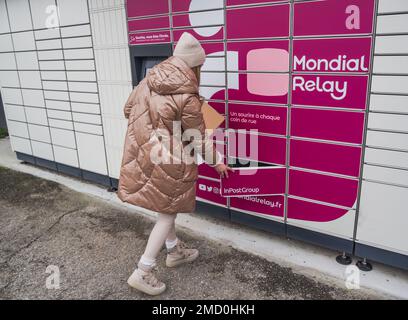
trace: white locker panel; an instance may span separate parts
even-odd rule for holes
[[[96,75],[94,71],[70,71],[68,72],[67,73],[67,79],[70,81],[96,81]]]
[[[61,50],[50,50],[48,51],[38,51],[38,60],[62,60],[63,58],[63,51]]]
[[[17,69],[16,62],[15,58],[14,53],[0,53],[0,69],[3,70],[15,70]]]
[[[62,91],[52,91],[44,90],[45,99],[58,100],[62,100],[69,101],[69,97],[68,92]]]
[[[80,168],[93,172],[95,172],[103,175],[107,174],[105,151],[104,141],[102,136],[81,133],[77,132],[76,134]]]
[[[36,30],[34,31],[35,39],[38,40],[42,40],[58,38],[60,37],[60,32],[58,28],[48,28],[50,29]],[[43,41],[38,41],[38,43],[42,42]]]
[[[359,217],[357,231],[357,241],[381,247],[390,250],[408,254],[408,242],[406,236],[406,227],[408,224],[408,216],[407,212],[408,202],[408,189],[406,188],[392,186],[369,182],[363,182]]]
[[[47,126],[36,125],[32,124],[28,124],[28,128],[30,136],[30,139],[38,141],[47,143],[51,143],[51,141],[49,129]]]
[[[37,90],[21,89],[24,102],[24,105],[30,106],[45,107],[45,103],[44,99],[43,92],[42,90]]]
[[[54,161],[53,150],[51,144],[35,141],[31,141],[31,143],[33,151],[33,155],[39,158],[48,160],[53,161]]]
[[[13,51],[13,44],[11,34],[3,34],[1,35],[0,36],[0,52],[9,52]]]
[[[97,68],[98,80],[103,81],[119,81],[131,84],[131,73],[130,60],[129,56],[128,49],[123,49],[114,48],[110,49],[95,49],[95,57]],[[110,63],[110,61],[115,61],[115,63]]]
[[[400,150],[404,151],[408,151],[408,134],[404,133],[391,133],[387,132],[375,131],[368,130],[367,135],[367,139],[366,144],[371,147],[388,148]]]
[[[10,139],[11,145],[11,147],[14,152],[18,152],[30,155],[32,155],[32,152],[30,140],[22,138],[16,137],[12,137],[14,138]]]
[[[54,109],[61,110],[70,111],[70,102],[66,101],[48,100],[45,101],[46,104],[46,108],[49,109]]]
[[[79,112],[95,114],[100,114],[100,106],[97,104],[80,103],[72,102],[71,104],[71,108],[73,112]]]
[[[36,50],[36,43],[35,45],[34,35],[33,31],[29,31],[25,32],[13,33],[12,35],[14,46],[14,50],[17,51],[23,51]]]
[[[379,0],[378,14],[379,13],[390,13],[407,12],[408,10],[408,1],[404,0]]]
[[[71,99],[72,101],[76,102],[95,103],[99,103],[99,101],[98,94],[90,93],[82,93],[72,92],[70,93]]]
[[[390,74],[408,74],[408,56],[374,56],[373,73]]]
[[[42,81],[42,83],[44,90],[68,90],[67,82],[63,81]]]
[[[55,161],[69,166],[75,167],[79,167],[77,152],[76,150],[71,149],[54,145],[53,148],[54,149]]]
[[[25,107],[26,116],[27,120],[28,123],[37,124],[45,126],[49,125],[48,124],[46,110],[41,108],[29,107]]]
[[[202,72],[201,75],[201,80],[200,84],[202,85],[215,86],[225,86],[226,82],[225,73],[219,73],[211,72],[213,73]]]
[[[95,70],[95,65],[93,60],[71,60],[65,62],[66,68],[66,70]]]
[[[15,56],[16,56],[17,66],[19,70],[38,70],[39,68],[37,56],[37,53],[34,51],[30,51],[28,52],[17,52]]]
[[[84,123],[74,122],[74,127],[75,131],[85,133],[93,134],[102,136],[103,134],[102,126],[98,125],[88,124]]]
[[[40,76],[40,72],[38,71],[19,71],[20,83],[22,88],[33,89],[42,89],[41,79]]]
[[[408,35],[396,35],[394,36],[377,36],[375,42],[375,53],[378,54],[408,54]]]
[[[219,57],[215,58],[207,57],[207,58],[202,68],[202,71],[218,71],[225,70],[225,58],[223,57]]]
[[[78,37],[74,38],[66,38],[62,39],[62,41],[64,49],[75,48],[83,48],[92,47],[92,42],[91,37]]]
[[[5,0],[0,0],[0,33],[3,33],[10,32],[9,24],[8,20],[8,16],[6,6]]]
[[[53,146],[57,145],[74,149],[76,149],[76,146],[75,135],[73,131],[55,128],[50,128],[51,135]]]
[[[64,111],[58,110],[53,110],[49,109],[47,113],[49,118],[65,120],[72,121],[72,119],[71,112]]]
[[[25,122],[11,121],[9,120],[7,124],[8,128],[8,131],[11,136],[15,136],[23,138],[29,139],[29,135],[27,127],[27,125]]]
[[[85,92],[97,92],[97,86],[96,82],[68,82],[68,86],[70,91]]]
[[[41,71],[41,74],[42,80],[66,80],[66,75],[65,71]]]
[[[101,117],[100,115],[89,114],[85,113],[79,113],[73,112],[73,121],[75,121],[85,123],[101,125],[102,124]]]
[[[28,0],[7,0],[7,6],[11,30],[12,32],[19,31],[31,30],[32,28],[30,9]]]
[[[20,84],[17,71],[0,71],[0,87],[20,87]]]
[[[20,89],[10,88],[2,88],[2,97],[3,103],[7,104],[14,104],[23,105],[23,103],[21,91]]]
[[[102,113],[105,115],[114,116],[121,118],[123,118],[123,108],[129,95],[132,90],[132,84],[118,85],[103,84],[99,83],[99,91],[101,102]]]
[[[55,0],[30,0],[31,12],[33,23],[34,29],[50,28],[54,26],[50,23],[52,19],[52,15],[53,13],[57,14]]]
[[[14,120],[19,121],[26,122],[26,120],[24,108],[23,106],[11,105],[4,104],[6,117],[9,120]]]
[[[368,121],[368,128],[373,129],[390,131],[403,132],[408,132],[408,115],[385,114],[383,113],[370,113]]]
[[[73,123],[72,121],[68,121],[56,119],[51,119],[50,117],[49,122],[49,126],[51,127],[65,129],[69,130],[73,130]]]
[[[408,94],[408,76],[382,76],[374,75],[372,81],[372,92],[377,93],[383,93]]]
[[[46,40],[36,41],[37,49],[40,50],[47,50],[56,49],[60,49],[62,48],[62,44],[60,39],[49,39],[51,40]]]
[[[89,23],[87,0],[57,0],[57,4],[59,9],[60,15],[60,22],[61,26]]]
[[[366,148],[365,155],[365,163],[376,165],[380,165],[390,167],[408,169],[408,152],[393,151],[370,148]]]
[[[39,62],[41,70],[65,70],[65,66],[64,61],[41,61]]]
[[[363,177],[364,179],[373,181],[399,185],[408,187],[408,170],[397,169],[391,168],[387,168],[371,165],[364,165]]]
[[[408,113],[408,96],[398,95],[386,95],[372,94],[370,100],[370,111],[380,111],[400,113]]]
[[[90,26],[89,24],[85,25],[80,25],[68,27],[62,27],[61,30],[61,37],[71,37],[84,36],[91,35],[91,31]]]
[[[84,48],[82,49],[64,49],[64,53],[65,59],[93,59],[93,50],[90,48]]]
[[[400,14],[396,15],[390,15],[378,16],[377,21],[377,34],[385,34],[404,33],[408,33],[408,23],[407,25],[408,18],[408,14]]]

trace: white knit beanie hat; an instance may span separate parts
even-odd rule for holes
[[[180,38],[174,50],[173,55],[181,59],[191,68],[204,64],[206,56],[205,52],[198,40],[194,36],[187,32],[184,32]]]

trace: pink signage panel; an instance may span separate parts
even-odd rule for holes
[[[200,5],[200,6],[196,5],[191,6],[192,0],[172,0],[172,10],[173,12],[194,11],[202,9],[221,9],[223,6],[223,1],[221,0],[208,2],[204,5]],[[199,0],[199,2],[204,2],[203,0]],[[197,0],[193,2],[197,3]]]
[[[348,146],[325,143],[296,140],[291,140],[290,145],[290,164],[291,166],[345,175],[355,177],[359,177],[361,154],[361,147]]]
[[[229,128],[234,129],[243,129],[248,130],[255,129],[263,133],[282,135],[286,135],[287,115],[287,107],[277,107],[253,105],[237,104],[229,103],[228,109],[229,113]]]
[[[202,178],[198,178],[196,185],[196,196],[205,200],[209,201],[222,205],[226,206],[227,204],[227,200],[226,198],[221,196],[220,191],[220,183],[219,181],[215,181]]]
[[[129,32],[144,30],[155,29],[168,29],[170,26],[169,18],[167,17],[158,17],[156,18],[141,19],[135,20],[129,20],[128,22],[128,26]]]
[[[244,168],[234,169],[234,172],[230,173],[228,178],[221,178],[221,195],[225,197],[250,196],[269,195],[282,194],[285,192],[286,168],[274,167],[276,168]],[[262,183],[258,182],[262,181]]]
[[[374,8],[374,0],[336,0],[334,1],[313,1],[298,3],[294,3],[294,35],[297,36],[336,35],[370,34],[373,30]]]
[[[355,72],[368,73],[370,69],[371,49],[372,37],[362,37],[360,38],[323,39],[319,39],[305,40],[307,39],[294,40],[293,47],[294,56],[293,59],[293,70],[296,72],[333,72],[340,73]]]
[[[214,168],[210,166],[205,163],[203,163],[198,166],[198,172],[200,176],[208,177],[211,178],[218,179],[221,177],[217,173]]]
[[[131,45],[148,44],[163,43],[167,43],[171,42],[170,33],[170,31],[154,31],[150,32],[146,32],[131,34],[129,34],[129,44]]]
[[[227,38],[230,39],[258,38],[289,37],[289,16],[290,8],[289,4],[283,4],[281,5],[277,5],[257,7],[247,8],[236,8],[227,10]]]
[[[361,144],[363,139],[364,120],[365,118],[364,113],[360,112],[335,111],[331,110],[305,109],[299,108],[291,108],[291,135],[293,136],[317,139],[351,143]]]
[[[295,74],[293,77],[293,82],[292,101],[294,105],[318,106],[359,109],[363,110],[366,108],[367,100],[368,76],[363,75],[361,76],[341,75],[337,76],[327,75],[315,75]]]
[[[358,186],[358,181],[356,180],[342,178],[295,170],[290,170],[289,191],[290,195],[324,202],[343,206],[351,208],[353,207],[357,198]]]
[[[169,14],[169,1],[167,0],[142,1],[139,0],[127,0],[127,12],[128,18],[136,17],[153,15],[162,14]]]
[[[289,40],[276,40],[274,41],[263,41],[241,42],[227,42],[227,50],[230,58],[236,55],[231,55],[231,53],[236,52],[238,56],[238,68],[235,67],[237,64],[233,61],[228,60],[228,71],[237,71],[274,72],[289,72]]]
[[[244,197],[230,197],[230,207],[239,210],[243,210],[252,212],[260,214],[268,215],[278,217],[284,217],[284,196],[246,196]]]
[[[288,219],[293,219],[305,221],[324,222],[328,222],[336,220],[340,218],[346,214],[349,210],[319,204],[290,198],[288,200],[288,209],[287,211]]]
[[[272,164],[284,165],[286,160],[286,138],[271,137],[262,135],[252,134],[248,134],[244,132],[240,132],[230,131],[229,134],[228,146],[229,152],[229,156],[233,158],[246,159],[259,162],[274,163]]]

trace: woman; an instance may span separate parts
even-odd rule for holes
[[[221,155],[217,153],[211,140],[207,138],[201,108],[203,101],[199,94],[200,71],[206,56],[199,42],[190,33],[184,33],[178,42],[173,56],[151,69],[145,79],[133,90],[124,108],[125,117],[129,119],[119,183],[118,195],[121,200],[159,213],[158,219],[149,237],[145,251],[140,260],[137,268],[127,281],[129,285],[150,295],[156,295],[163,292],[167,286],[156,278],[153,272],[156,262],[156,258],[164,243],[167,249],[166,267],[174,267],[195,260],[199,253],[197,249],[190,249],[176,236],[175,223],[177,213],[195,211],[195,183],[198,176],[197,163],[191,160],[192,153],[187,151],[186,147],[193,147],[194,153],[198,153],[222,176],[228,176],[229,167],[223,164]],[[182,133],[192,132],[193,138],[186,140],[178,134],[177,123]]]

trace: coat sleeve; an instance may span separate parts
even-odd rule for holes
[[[191,129],[192,134],[193,138],[191,141],[192,146],[196,152],[200,154],[207,164],[214,166],[215,165],[223,162],[222,156],[216,149],[212,141],[208,136],[201,108],[204,101],[197,96],[193,95],[188,97],[184,106],[182,110],[181,117],[181,125],[184,132],[187,130]]]
[[[124,115],[126,119],[128,119],[132,109],[135,104],[135,101],[138,87],[135,87],[132,91],[127,100],[123,109]]]

